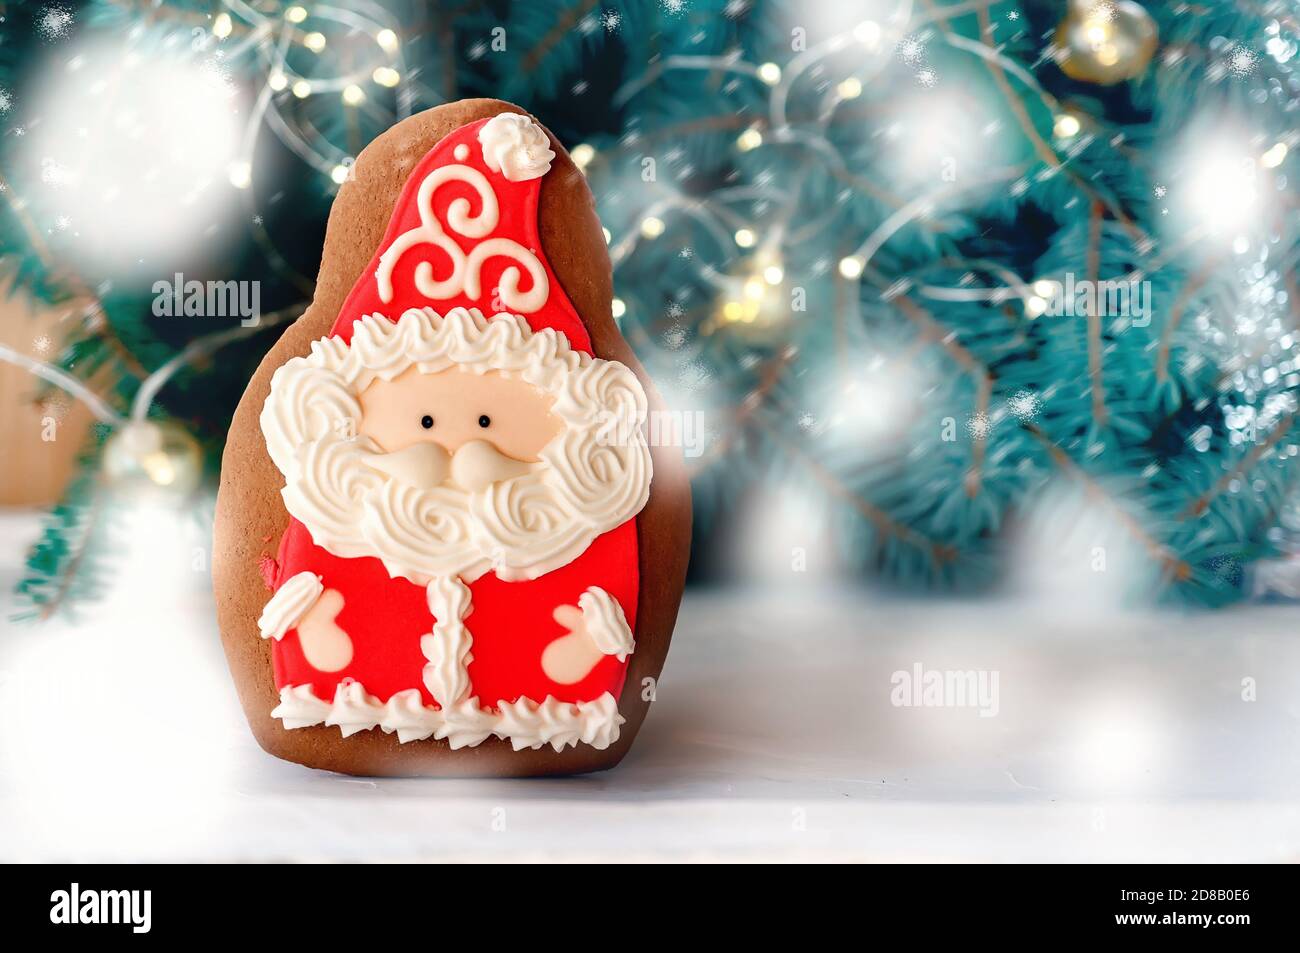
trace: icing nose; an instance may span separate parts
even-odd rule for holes
[[[437,443],[421,441],[400,450],[384,454],[364,454],[363,459],[368,466],[388,474],[399,481],[424,489],[436,486],[445,481],[450,469],[450,457],[446,449]]]
[[[489,442],[482,440],[473,440],[462,445],[451,458],[451,480],[464,489],[473,491],[481,489],[492,483],[507,480],[527,473],[530,468],[528,464],[505,455]]]

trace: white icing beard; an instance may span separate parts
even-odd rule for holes
[[[305,525],[316,544],[343,558],[378,556],[390,574],[426,587],[432,579],[458,576],[470,582],[491,569],[505,581],[532,579],[574,561],[599,536],[638,514],[648,497],[652,466],[644,434],[647,398],[628,367],[572,350],[564,336],[550,328],[533,333],[524,318],[501,313],[488,320],[477,310],[454,309],[444,317],[427,308],[409,310],[395,323],[378,314],[357,321],[350,347],[337,337],[313,341],[311,355],[290,360],[276,372],[260,419],[269,453],[286,480],[283,496],[289,513]],[[376,379],[391,380],[412,366],[427,374],[458,366],[479,373],[494,371],[523,380],[554,400],[551,411],[565,427],[540,453],[541,463],[519,476],[469,490],[451,482],[421,487],[366,463],[378,448],[360,433],[361,411],[358,395]]]

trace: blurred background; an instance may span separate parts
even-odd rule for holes
[[[828,709],[801,752],[837,736],[884,762],[878,781],[927,776],[938,792],[1054,799],[1060,793],[1175,791],[1252,797],[1295,782],[1295,659],[1286,616],[1245,604],[1300,598],[1300,447],[1295,432],[1300,363],[1297,201],[1300,5],[1292,0],[833,0],[579,0],[283,3],[266,0],[0,3],[0,541],[8,638],[38,661],[3,672],[45,672],[74,698],[94,697],[56,673],[124,670],[107,637],[149,615],[141,659],[165,650],[181,672],[220,671],[206,586],[212,497],[229,417],[261,355],[311,299],[330,200],[369,140],[415,111],[467,96],[507,98],[531,110],[565,143],[594,190],[614,266],[614,317],[668,400],[695,486],[696,531],[683,630],[720,633],[714,647],[682,648],[702,686],[725,645],[763,646],[772,627],[790,627],[851,660],[806,671],[808,701],[827,697],[827,678],[898,719],[889,681],[930,647],[932,664],[1001,673],[1015,713],[947,728],[848,731]],[[702,732],[680,714],[659,735],[661,768],[673,737],[749,778],[803,770],[750,761],[786,731]],[[1263,670],[1288,679],[1264,722],[1239,704]],[[812,770],[822,788],[863,768],[834,744]],[[906,764],[904,750],[987,759],[969,773]],[[11,713],[49,710],[50,686],[39,679],[7,694]],[[1045,767],[1028,738],[1054,701],[1060,708]],[[1213,754],[1169,741],[1191,724],[1217,725]],[[205,282],[241,282],[222,308],[208,307]],[[1175,621],[1140,614],[1153,607],[1199,610]],[[756,683],[787,666],[776,654],[752,672]],[[184,631],[202,628],[204,655],[185,650]],[[1125,624],[1079,625],[1125,609]],[[75,633],[103,636],[86,651]]]

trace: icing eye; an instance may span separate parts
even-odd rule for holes
[[[489,427],[491,423],[491,418],[487,415],[481,415],[478,419],[478,423],[481,428],[485,428]]]
[[[421,419],[421,426],[426,430],[434,428],[434,420],[432,416],[428,415],[424,415]]]

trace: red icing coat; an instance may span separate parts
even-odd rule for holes
[[[568,686],[553,682],[542,672],[541,655],[547,645],[568,632],[551,617],[556,606],[575,604],[589,586],[600,586],[619,602],[630,625],[635,626],[639,580],[635,518],[597,538],[585,553],[569,564],[531,581],[504,582],[491,572],[471,584],[472,608],[464,622],[472,637],[471,692],[485,708],[527,697],[539,703],[549,695],[566,702],[592,701],[607,692],[619,697],[627,663],[606,655],[582,681]],[[316,545],[305,526],[293,519],[280,543],[275,588],[303,570],[321,575],[324,588],[340,591],[345,605],[335,621],[352,639],[353,658],[344,671],[323,673],[307,664],[294,629],[273,645],[276,689],[310,683],[317,697],[330,702],[339,681],[353,678],[382,703],[399,691],[418,687],[427,706],[436,703],[423,684],[424,657],[420,642],[434,627],[423,587],[391,577],[377,558],[341,558]],[[541,179],[511,182],[486,167],[476,137],[483,120],[455,130],[425,155],[406,182],[383,241],[344,304],[330,333],[349,341],[355,319],[378,312],[394,320],[410,307],[433,307],[442,314],[456,306],[476,307],[489,316],[503,309],[492,302],[501,273],[512,261],[492,257],[483,265],[480,300],[461,295],[442,301],[429,301],[416,290],[412,276],[418,262],[429,261],[438,280],[450,271],[442,252],[427,244],[409,248],[394,268],[392,302],[381,302],[375,279],[380,254],[399,235],[421,223],[415,198],[421,182],[432,169],[450,163],[456,145],[469,146],[464,162],[486,175],[498,199],[501,221],[489,237],[509,237],[537,255],[549,278],[549,298],[537,312],[524,314],[534,331],[550,326],[565,334],[572,348],[591,353],[589,336],[543,255],[536,222]],[[439,221],[445,224],[448,205],[456,198],[468,198],[477,213],[479,200],[472,187],[451,181],[434,192],[433,207]],[[475,243],[447,228],[446,233],[468,253]],[[525,274],[521,291],[530,288]]]

